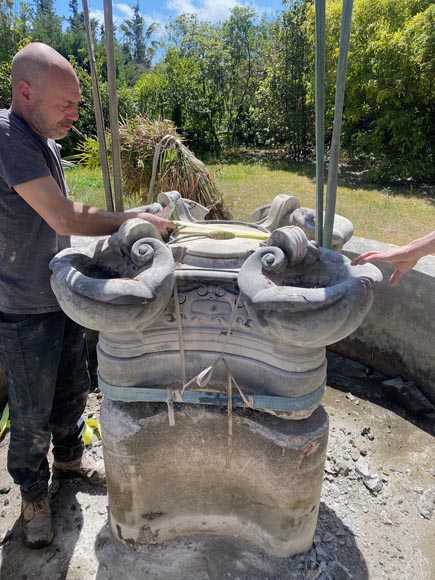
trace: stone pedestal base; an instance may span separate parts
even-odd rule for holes
[[[225,410],[213,407],[181,405],[175,409],[175,426],[169,427],[166,404],[124,403],[104,399],[101,411],[101,420],[112,530],[117,538],[126,543],[159,543],[178,536],[208,534],[243,537],[276,557],[288,557],[310,548],[316,527],[328,434],[328,416],[321,406],[309,418],[299,421],[287,421],[262,413],[238,409],[233,412],[233,440],[231,465],[226,467],[227,443],[227,418]]]

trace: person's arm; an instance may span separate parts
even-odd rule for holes
[[[390,283],[394,285],[415,266],[419,259],[429,254],[435,253],[435,231],[427,235],[412,241],[406,245],[382,251],[369,251],[364,253],[357,257],[352,261],[352,265],[358,265],[374,261],[391,263],[396,268],[390,278]]]
[[[14,190],[44,219],[51,228],[61,235],[68,235],[97,236],[111,234],[119,229],[122,223],[133,218],[141,218],[153,224],[157,229],[163,238],[167,238],[169,232],[175,228],[174,224],[170,221],[157,215],[144,212],[113,213],[72,201],[64,197],[53,177],[49,176],[40,178],[14,186]]]

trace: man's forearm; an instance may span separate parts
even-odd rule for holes
[[[62,224],[61,228],[62,232],[69,235],[98,236],[111,234],[119,229],[123,222],[136,216],[131,214],[118,212],[113,213],[77,202],[71,202],[71,210],[62,216]]]
[[[125,221],[137,217],[153,224],[163,238],[167,237],[169,231],[174,230],[174,224],[168,220],[157,215],[144,212],[112,213],[77,202],[72,201],[63,196],[58,185],[50,175],[14,186],[15,191],[38,213],[55,232],[61,235],[73,235],[92,236],[109,235],[118,230]]]
[[[435,253],[435,231],[420,238],[414,240],[408,244],[408,248],[414,257],[419,258],[429,254]]]
[[[135,218],[139,218],[153,225],[165,241],[168,237],[170,232],[174,230],[175,226],[171,221],[156,214],[145,212],[109,212],[77,202],[72,202],[66,200],[69,204],[59,216],[59,226],[61,231],[56,229],[57,233],[62,233],[66,235],[98,236],[103,235],[108,235],[118,230],[121,225],[126,221]]]

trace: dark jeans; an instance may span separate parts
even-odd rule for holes
[[[61,310],[53,313],[29,315],[0,313],[0,359],[5,369],[8,387],[8,396],[10,411],[10,442],[8,456],[8,469],[16,484],[20,485],[22,497],[29,501],[36,501],[46,496],[48,492],[49,468],[47,458],[51,437],[53,442],[53,453],[55,460],[62,462],[73,460],[81,456],[83,449],[81,437],[84,422],[81,416],[85,407],[90,384],[87,363],[87,355],[84,329],[69,319]]]

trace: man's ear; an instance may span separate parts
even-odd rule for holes
[[[21,100],[28,101],[30,100],[33,93],[33,89],[31,84],[28,81],[22,80],[18,82],[17,88],[17,92]]]

